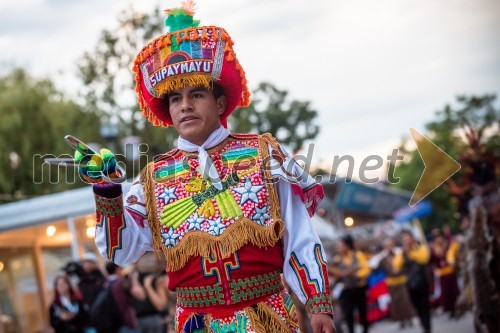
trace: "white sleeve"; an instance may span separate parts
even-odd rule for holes
[[[151,230],[148,223],[143,187],[140,181],[136,180],[128,192],[124,197],[119,189],[116,196],[116,189],[113,197],[108,197],[110,192],[94,190],[96,202],[96,219],[97,223],[95,241],[101,255],[119,265],[124,265],[136,262],[146,251],[153,251]]]
[[[323,187],[319,184],[297,164],[291,155],[284,149],[278,145],[275,149],[269,146],[271,175],[276,185],[277,193],[279,198],[281,215],[285,225],[284,233],[282,238],[284,255],[284,262],[283,273],[286,281],[292,290],[304,304],[310,317],[316,314],[323,313],[333,315],[333,304],[329,290],[328,269],[324,250],[319,238],[312,226],[311,219],[315,212],[317,206],[324,196]]]
[[[300,197],[294,194],[289,183],[281,179],[277,185],[282,217],[285,224],[285,229],[283,237],[284,255],[285,259],[283,271],[286,280],[288,284],[304,304],[312,295],[327,292],[328,278],[325,254],[320,240],[316,232],[312,227],[309,215]]]

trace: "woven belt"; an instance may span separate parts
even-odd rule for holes
[[[283,290],[283,286],[280,274],[281,270],[276,271],[264,274],[241,279],[229,280],[229,286],[230,304],[235,304],[241,302],[259,298],[270,295]],[[221,283],[216,284],[196,287],[180,287],[176,289],[178,306],[186,308],[200,308],[226,304],[224,297],[224,291]]]

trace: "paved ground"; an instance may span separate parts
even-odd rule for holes
[[[432,319],[432,333],[473,333],[473,319],[471,313],[468,313],[458,320],[449,319],[446,315],[435,315]],[[416,317],[413,320],[413,327],[401,329],[398,323],[387,321],[377,323],[371,326],[370,333],[394,333],[398,332],[405,333],[421,333],[422,330]],[[359,327],[357,332],[361,332],[361,327]]]

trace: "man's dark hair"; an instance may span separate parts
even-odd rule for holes
[[[110,275],[115,274],[119,266],[110,261],[106,263],[105,268],[106,272]]]
[[[225,96],[225,92],[223,87],[217,83],[212,81],[211,86],[211,90],[215,99],[217,99],[222,96]],[[168,99],[172,93],[172,92],[165,96],[165,99],[169,100]],[[204,89],[208,91],[210,89],[208,89],[204,86],[199,86],[202,87]]]
[[[212,89],[213,94],[215,98],[216,99],[217,99],[222,96],[225,96],[225,92],[221,85],[217,84],[218,83],[213,82]]]

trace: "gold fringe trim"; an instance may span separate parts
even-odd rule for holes
[[[267,133],[258,137],[260,151],[261,161],[268,163],[263,166],[264,174],[265,181],[268,192],[271,211],[274,222],[280,222],[284,229],[284,223],[281,216],[279,199],[277,194],[276,189],[272,180],[272,176],[269,163],[270,163],[270,159],[268,145],[270,143],[272,148],[274,144],[277,144],[277,141],[273,138],[271,134]],[[274,140],[274,142],[271,141]]]
[[[148,213],[148,221],[152,234],[153,247],[157,256],[162,252],[164,252],[164,245],[161,237],[160,228],[160,222],[158,218],[157,211],[156,203],[155,182],[153,177],[154,167],[154,162],[150,162],[141,172],[140,177],[143,187],[145,197],[147,213]]]
[[[265,133],[260,136],[263,141],[267,144],[268,144],[274,149],[278,150],[282,155],[284,157],[286,156],[282,150],[280,145],[276,139],[269,133]]]
[[[290,327],[298,327],[297,323],[293,322],[289,317],[284,320],[274,311],[265,303],[261,302],[257,304],[257,312],[252,308],[245,308],[245,312],[247,316],[250,320],[252,327],[256,333],[265,333],[269,332],[278,333],[291,333]]]
[[[252,329],[257,333],[266,332],[266,328],[256,312],[253,308],[249,307],[244,309],[246,315],[250,322]]]
[[[192,231],[186,234],[179,244],[169,250],[163,246],[162,247],[167,263],[167,271],[172,272],[181,269],[192,256],[200,256],[204,257],[211,256],[216,256],[219,249],[222,258],[226,258],[246,244],[250,243],[259,247],[274,246],[281,237],[284,229],[284,224],[282,220],[277,220],[272,226],[266,227],[258,225],[253,221],[247,218],[241,218],[232,225],[219,236],[210,235],[200,231]],[[155,226],[159,230],[159,223]],[[276,231],[276,225],[278,225],[278,231]]]
[[[161,82],[156,86],[154,88],[155,92],[160,96],[164,96],[173,91],[183,88],[187,86],[191,86],[195,87],[198,86],[202,86],[207,88],[211,87],[212,78],[210,73],[205,74],[190,74],[178,75],[174,78],[170,78]]]
[[[209,313],[210,314],[206,314],[204,318],[205,332],[206,333],[213,333],[213,331],[211,327],[212,317],[213,316]]]
[[[214,41],[218,40],[219,36],[216,32],[217,28],[221,32],[223,41],[226,43],[225,51],[225,59],[229,62],[234,61],[236,69],[238,70],[241,78],[242,93],[238,103],[238,107],[246,107],[250,105],[250,93],[247,85],[247,81],[245,72],[241,66],[232,47],[234,43],[228,33],[222,28],[214,26],[206,26],[202,27],[193,27],[185,29],[159,36],[143,47],[134,60],[133,71],[135,75],[136,88],[135,89],[142,114],[145,117],[156,126],[169,127],[168,123],[158,120],[148,107],[140,88],[141,73],[139,65],[156,52],[166,47],[170,47],[172,43],[171,39],[175,37],[178,44],[185,40],[195,41],[200,39],[203,40],[208,40],[207,30],[211,30]],[[171,84],[177,88],[169,90],[171,88],[160,89],[160,96],[165,91],[169,92],[183,87],[187,84],[191,85],[191,81],[185,85]],[[201,35],[198,33],[198,29],[202,31]],[[211,74],[208,75],[211,79]],[[209,87],[209,84],[204,86]]]

